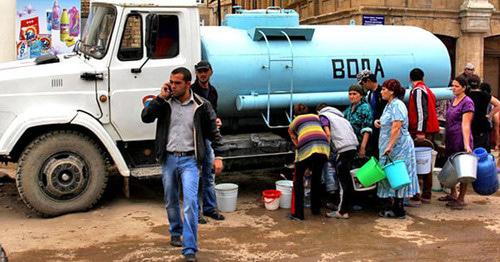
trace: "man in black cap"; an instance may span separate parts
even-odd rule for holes
[[[202,164],[202,174],[200,182],[201,186],[200,187],[202,199],[203,204],[199,207],[203,209],[199,214],[198,223],[203,224],[207,222],[203,216],[207,216],[217,220],[224,220],[224,216],[218,213],[215,192],[215,175],[212,168],[214,159],[214,152],[210,145],[212,143],[208,140],[205,140],[206,146],[205,159]],[[212,76],[213,72],[212,68],[209,62],[203,60],[195,65],[196,78],[195,82],[191,85],[193,92],[206,99],[210,102],[216,113],[217,111],[217,107],[218,95],[215,87],[210,84],[210,77]],[[221,119],[217,117],[216,122],[218,129],[222,124]]]
[[[367,90],[366,100],[370,105],[372,109],[373,115],[373,120],[379,120],[387,103],[387,101],[383,100],[381,94],[382,86],[379,85],[377,81],[376,75],[366,68],[357,75],[358,84]],[[378,142],[380,129],[374,126],[372,135],[370,138],[370,144],[373,155],[378,159]]]

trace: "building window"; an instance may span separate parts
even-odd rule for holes
[[[118,56],[119,60],[126,61],[139,60],[143,58],[143,53],[142,20],[141,16],[137,14],[133,14],[128,16],[122,36],[121,41],[120,48],[118,52]]]

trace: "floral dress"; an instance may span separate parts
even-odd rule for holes
[[[412,139],[408,130],[408,112],[406,106],[401,100],[394,98],[385,108],[380,119],[381,126],[380,131],[379,143],[380,165],[385,165],[388,160],[386,156],[382,156],[389,142],[392,124],[395,121],[403,121],[403,124],[400,130],[400,134],[390,154],[390,156],[393,161],[400,160],[404,160],[406,166],[409,173],[411,184],[396,191],[391,188],[387,178],[378,183],[377,194],[380,198],[387,198],[391,197],[404,198],[411,197],[420,191],[419,187],[416,166],[416,160],[413,140]]]
[[[364,132],[372,133],[372,129],[373,115],[370,105],[363,100],[362,100],[351,109],[351,105],[343,112],[344,116],[350,123],[355,133],[359,143],[361,144]]]

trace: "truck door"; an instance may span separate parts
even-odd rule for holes
[[[155,125],[142,123],[140,115],[145,103],[154,96],[158,94],[162,83],[168,80],[172,70],[180,66],[190,67],[192,54],[189,47],[180,45],[180,40],[185,38],[186,27],[181,28],[182,11],[159,13],[160,24],[156,41],[158,47],[156,51],[148,61],[145,45],[145,24],[147,13],[133,10],[125,14],[117,36],[115,52],[110,65],[110,108],[111,122],[118,132],[123,141],[154,140],[155,132]]]

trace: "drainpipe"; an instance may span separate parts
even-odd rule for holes
[[[217,0],[217,6],[218,22],[218,26],[221,26],[221,1],[219,0]]]

